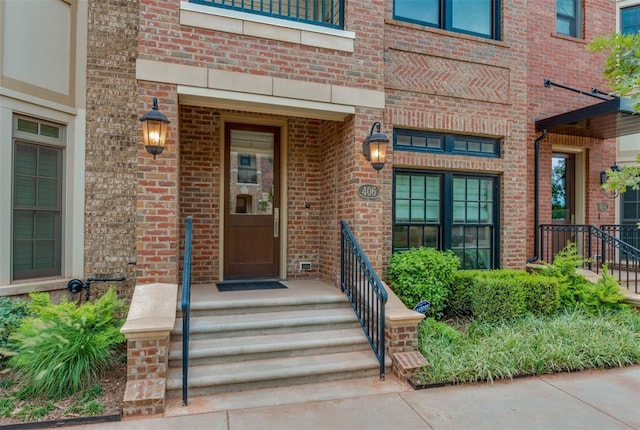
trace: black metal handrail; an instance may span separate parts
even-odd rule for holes
[[[385,375],[385,305],[388,299],[388,295],[383,285],[362,249],[355,238],[347,223],[343,220],[341,224],[341,290],[346,294],[380,364],[380,379],[384,381]]]
[[[184,257],[181,305],[182,315],[182,397],[183,405],[187,406],[188,383],[189,349],[190,327],[191,273],[191,258],[192,236],[192,217],[188,216],[186,220],[185,244]]]
[[[344,28],[344,0],[188,0],[193,3],[256,14],[271,17],[340,29]]]
[[[584,268],[600,273],[602,265],[606,264],[610,273],[615,276],[618,282],[624,282],[627,288],[638,294],[639,289],[640,265],[640,249],[620,238],[615,236],[600,228],[590,225],[556,225],[542,224],[540,228],[540,256],[543,261],[551,263],[557,253],[565,247],[568,242],[575,244],[578,252],[585,260],[583,264]],[[616,230],[605,226],[610,231]]]

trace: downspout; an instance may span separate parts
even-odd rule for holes
[[[534,175],[534,256],[527,259],[527,263],[532,263],[538,260],[539,242],[538,230],[539,226],[539,183],[540,143],[547,135],[547,130],[543,128],[542,134],[535,139],[535,151],[534,164],[535,168]]]

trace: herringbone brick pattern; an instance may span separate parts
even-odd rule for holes
[[[398,89],[415,92],[499,103],[509,103],[510,93],[510,74],[508,68],[499,67],[447,58],[393,50],[388,51],[385,74],[385,83],[388,88]]]

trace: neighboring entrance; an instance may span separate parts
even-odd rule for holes
[[[280,214],[279,170],[280,129],[276,127],[225,123],[225,164],[226,168],[224,186],[225,205],[224,228],[224,279],[256,278],[279,277],[280,224],[279,220]]]
[[[575,223],[576,194],[575,189],[575,177],[576,167],[575,154],[571,154],[553,153],[552,158],[552,223],[555,225],[570,225]],[[575,243],[575,237],[568,232],[560,230],[554,233],[553,240],[553,253],[554,255],[565,247],[568,241]]]

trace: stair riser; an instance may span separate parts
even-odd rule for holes
[[[297,304],[274,306],[266,306],[258,303],[254,306],[244,306],[240,308],[231,307],[227,308],[206,308],[202,309],[196,308],[192,308],[190,314],[192,318],[194,317],[228,315],[239,315],[254,314],[272,312],[284,312],[293,310],[300,311],[307,310],[334,309],[350,309],[351,305],[346,301],[334,303],[323,303]],[[176,314],[178,319],[182,317],[182,312],[180,308]]]
[[[252,336],[274,334],[308,332],[326,330],[357,328],[361,326],[357,321],[345,322],[347,321],[328,324],[315,324],[275,327],[253,328],[245,330],[209,331],[200,331],[194,332],[192,328],[190,339],[229,338],[235,337]],[[182,341],[182,334],[178,332],[172,332],[171,341]]]
[[[371,349],[370,345],[366,342],[361,342],[350,344],[313,348],[292,349],[245,354],[213,355],[198,357],[193,352],[189,359],[189,365],[194,366],[205,364],[217,364],[276,358],[284,358],[296,356],[308,356],[317,354],[321,354],[367,350]],[[182,362],[181,357],[169,358],[169,367],[175,368],[182,366]]]
[[[190,387],[188,391],[189,396],[209,395],[223,393],[258,389],[302,384],[354,378],[379,376],[379,367],[370,369],[358,370],[305,376],[301,377],[261,381],[201,387]],[[182,395],[181,387],[177,388],[167,389],[167,398],[180,398]]]

